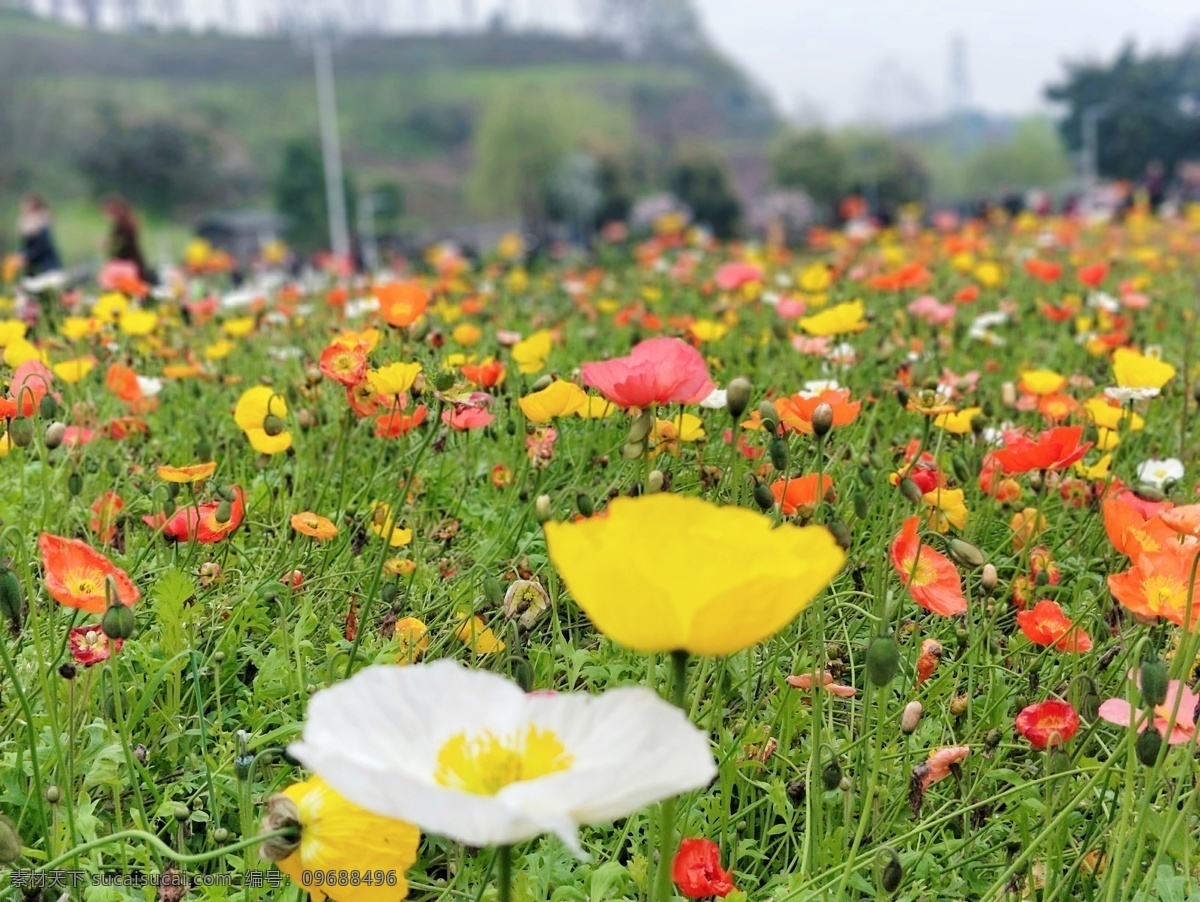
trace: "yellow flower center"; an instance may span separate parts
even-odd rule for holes
[[[1186,594],[1186,588],[1182,587],[1178,581],[1162,576],[1152,576],[1145,580],[1145,595],[1149,605],[1156,613],[1160,613],[1168,609],[1173,610],[1182,607],[1182,601]],[[1181,597],[1181,588],[1183,592]]]
[[[69,572],[64,580],[64,584],[68,587],[73,595],[80,596],[98,595],[104,591],[104,580],[96,572],[88,570],[76,570]]]
[[[464,732],[451,737],[439,750],[434,778],[442,785],[478,795],[494,795],[510,784],[535,779],[565,770],[570,767],[573,759],[553,731],[529,725],[523,733],[505,737],[486,731],[470,737]]]

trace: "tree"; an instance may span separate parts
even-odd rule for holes
[[[771,157],[772,172],[775,183],[784,188],[802,189],[819,204],[830,206],[837,203],[846,192],[848,172],[845,157],[832,136],[827,131],[811,129],[785,134],[774,147]]]
[[[1059,124],[1061,134],[1071,152],[1082,150],[1084,114],[1097,116],[1098,172],[1105,176],[1131,179],[1141,177],[1150,162],[1157,161],[1170,169],[1183,160],[1193,157],[1200,142],[1200,39],[1193,40],[1176,53],[1158,52],[1140,57],[1132,43],[1126,45],[1111,64],[1097,62],[1069,63],[1063,80],[1046,88],[1046,98],[1066,105],[1066,112]]]
[[[285,217],[289,242],[303,252],[329,247],[328,211],[323,163],[319,149],[314,142],[304,139],[293,139],[285,145],[282,163],[274,180],[273,191],[277,211]],[[350,221],[354,221],[354,192],[348,174],[344,188]]]
[[[847,162],[850,190],[862,190],[873,210],[880,212],[893,212],[903,204],[924,199],[928,190],[930,179],[928,166],[916,150],[884,133],[849,131],[839,136],[838,143]]]
[[[964,187],[969,196],[987,195],[1007,189],[1046,188],[1055,186],[1070,176],[1070,164],[1064,148],[1051,123],[1041,117],[1032,117],[1021,122],[1007,141],[985,144],[967,159]]]
[[[732,237],[737,229],[741,211],[739,201],[729,178],[726,167],[714,157],[704,153],[692,153],[676,161],[669,175],[669,186],[671,191],[690,208],[696,220],[711,229],[716,237],[724,239]]]

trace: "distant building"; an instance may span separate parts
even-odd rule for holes
[[[282,240],[286,223],[284,217],[273,211],[265,210],[218,211],[201,219],[195,227],[196,234],[210,243],[214,248],[225,251],[233,256],[241,266],[245,266],[258,256],[262,247],[270,242]]]

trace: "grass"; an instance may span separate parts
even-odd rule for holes
[[[829,588],[793,622],[753,649],[690,663],[686,712],[710,736],[720,772],[713,786],[681,797],[676,821],[683,836],[711,838],[746,898],[793,902],[809,899],[1186,899],[1196,883],[1195,746],[1174,747],[1148,768],[1134,756],[1134,733],[1095,716],[1096,701],[1139,696],[1125,674],[1148,653],[1168,657],[1184,633],[1170,622],[1141,623],[1108,592],[1106,577],[1132,565],[1112,547],[1096,496],[1111,480],[1090,484],[1073,472],[1015,475],[1018,497],[1003,502],[984,493],[978,477],[990,447],[979,434],[949,435],[897,402],[898,389],[977,369],[977,386],[959,385],[955,406],[985,408],[988,425],[1043,430],[1046,419],[1027,403],[1006,407],[1004,385],[1037,366],[1074,378],[1062,392],[1082,402],[1114,382],[1106,350],[1075,339],[1092,327],[1140,346],[1155,344],[1179,372],[1145,408],[1145,429],[1121,430],[1111,477],[1134,486],[1143,459],[1181,455],[1188,474],[1164,490],[1177,503],[1194,500],[1190,381],[1194,229],[1146,222],[1124,230],[1084,229],[1071,250],[1036,251],[1067,265],[1057,282],[1038,282],[1022,268],[1038,232],[994,226],[973,236],[974,254],[1002,264],[1004,284],[983,286],[932,234],[764,259],[768,286],[797,278],[812,261],[838,264],[825,303],[864,298],[871,320],[846,339],[858,354],[853,366],[796,351],[797,319],[783,319],[756,288],[722,293],[710,281],[734,247],[703,252],[691,276],[674,266],[684,251],[656,250],[666,266],[643,265],[609,247],[591,276],[570,265],[528,273],[498,259],[445,283],[424,327],[387,330],[370,362],[421,361],[429,419],[406,437],[383,440],[347,409],[345,391],[314,369],[336,330],[367,325],[326,307],[324,285],[256,322],[226,358],[203,362],[206,349],[239,329],[234,313],[186,326],[169,303],[149,339],[126,336],[112,326],[88,340],[41,333],[53,363],[88,353],[99,363],[79,384],[58,383],[63,420],[98,433],[90,443],[47,448],[39,434],[0,462],[0,537],[29,607],[22,628],[5,640],[4,707],[0,712],[0,807],[25,841],[19,868],[57,860],[88,873],[158,871],[182,855],[190,873],[232,874],[235,886],[212,898],[300,900],[299,889],[246,886],[247,874],[267,867],[235,843],[255,836],[267,797],[303,777],[279,752],[300,731],[312,694],[366,665],[402,656],[395,620],[415,616],[428,627],[427,660],[450,657],[558,692],[645,684],[667,693],[670,660],[631,652],[601,636],[560,585],[537,521],[536,498],[545,494],[555,520],[641,489],[649,469],[662,471],[670,491],[754,508],[753,480],[767,484],[818,471],[832,475],[835,494],[790,516],[766,509],[782,530],[807,521],[846,531],[848,562]],[[834,376],[863,408],[819,446],[809,435],[785,434],[786,462],[764,432],[741,428],[727,411],[689,407],[705,428],[701,439],[662,444],[652,461],[622,459],[630,418],[559,418],[552,459],[536,468],[526,453],[527,423],[517,402],[545,372],[570,380],[583,362],[615,356],[658,330],[716,335],[701,348],[716,383],[749,376],[754,406]],[[116,656],[64,678],[68,629],[98,619],[50,600],[35,543],[40,532],[81,537],[126,570],[141,590],[135,633]],[[582,831],[590,862],[579,862],[553,837],[515,849],[515,899],[645,899],[653,877],[654,811]],[[999,575],[989,592],[981,570],[958,565],[968,612],[947,618],[916,606],[888,554],[907,517],[920,516],[924,547],[947,552],[952,536],[974,544]],[[1033,644],[1016,624],[1014,596],[1033,574],[1032,543],[1015,543],[1011,518],[1035,507],[1047,522],[1038,538],[1058,575],[1032,584],[1093,638],[1094,649],[1078,655]],[[408,878],[418,900],[494,898],[489,856],[429,835]],[[509,366],[488,427],[461,433],[443,426],[433,385],[463,384],[451,354],[496,355]],[[1051,321],[1043,307],[1087,296],[1071,261],[1111,260],[1105,291],[1136,279],[1153,303],[1124,321]],[[231,485],[245,490],[246,519],[233,535],[213,545],[166,541],[141,518],[210,500]],[[939,536],[891,479],[915,440],[970,510],[964,527]],[[292,451],[258,456],[229,413],[243,390],[265,381],[288,398]],[[1020,709],[1051,698],[1067,699],[1083,713],[1081,730],[1056,753],[1036,750],[1013,727]],[[123,360],[150,377],[192,356],[202,373],[166,381],[153,409],[136,412],[105,385],[108,366]],[[559,602],[526,633],[505,619],[494,589],[519,575],[541,581]],[[498,333],[554,328],[555,343],[543,372],[520,374]],[[937,748],[968,745],[971,754],[913,805],[912,773]],[[938,328],[905,311],[924,292],[945,300],[970,285],[982,294]],[[899,642],[899,675],[881,686],[867,680],[866,646],[884,632]],[[216,460],[214,481],[176,492],[155,476],[157,465]],[[390,500],[412,541],[389,550],[369,528],[372,502]],[[894,291],[872,288],[868,277],[919,257],[930,267],[926,283]],[[291,532],[289,516],[305,509],[331,517],[340,533],[323,545]],[[819,669],[858,691],[853,699],[791,688],[785,678]],[[967,337],[973,316],[1005,306],[1011,311],[997,345]],[[110,538],[91,528],[91,504],[110,491],[124,501]],[[461,615],[478,614],[506,647],[490,650],[459,638]],[[105,436],[105,424],[136,414],[150,431],[121,441]],[[927,639],[941,643],[942,661],[918,686],[918,662]],[[880,890],[879,861],[890,849],[902,872],[894,891]],[[901,711],[915,699],[925,712],[911,735],[899,730]],[[480,326],[480,342],[464,348],[451,335],[464,320]],[[721,439],[728,428],[762,456],[745,459]],[[1176,652],[1171,671],[1192,681],[1192,663]],[[221,289],[220,276],[196,283],[197,297]],[[298,569],[304,582],[293,592],[279,581]],[[694,325],[710,318],[727,325],[724,335]],[[1099,437],[1079,410],[1070,419]],[[713,616],[739,617],[738,603]]]

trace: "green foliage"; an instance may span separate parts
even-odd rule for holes
[[[1066,106],[1066,114],[1059,124],[1061,134],[1071,152],[1082,149],[1085,111],[1092,109],[1100,114],[1097,124],[1099,174],[1126,179],[1141,178],[1150,162],[1161,162],[1169,172],[1179,161],[1194,158],[1200,137],[1200,39],[1194,39],[1175,52],[1157,51],[1140,55],[1132,43],[1127,44],[1111,63],[1087,62],[1068,64],[1063,80],[1047,88],[1046,98]]]
[[[315,142],[302,139],[294,139],[285,145],[282,162],[273,182],[274,201],[277,211],[285,217],[288,241],[299,250],[308,251],[329,247],[328,214],[323,163],[319,147]],[[353,224],[355,194],[348,173],[344,185],[348,217]]]
[[[818,204],[833,205],[845,194],[849,181],[848,162],[834,135],[822,130],[811,129],[785,134],[774,146],[771,159],[774,182],[782,187],[804,189]]]
[[[709,227],[717,237],[727,239],[736,233],[741,212],[739,202],[726,167],[719,159],[702,152],[690,152],[675,162],[668,176],[668,185],[671,191],[690,208],[696,221]]]

